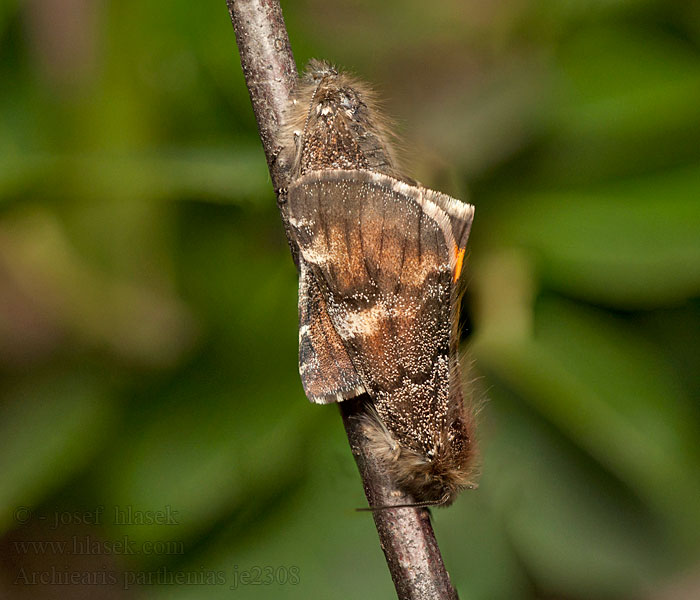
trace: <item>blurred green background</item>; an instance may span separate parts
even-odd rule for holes
[[[296,276],[279,219],[224,0],[1,0],[0,22],[0,598],[392,598],[394,592],[370,516],[352,510],[366,502],[336,407],[312,406],[305,398],[297,371]],[[446,0],[441,2],[305,0],[282,5],[299,67],[312,57],[327,58],[376,84],[403,138],[410,173],[425,184],[476,204],[463,315],[465,377],[480,408],[481,485],[448,508],[433,510],[435,529],[452,579],[464,599],[697,599],[700,590],[700,4],[678,0]],[[143,523],[139,510],[170,516],[170,524]]]

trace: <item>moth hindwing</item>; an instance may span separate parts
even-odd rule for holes
[[[335,330],[327,312],[327,300],[314,273],[302,258],[300,262],[299,304],[299,368],[303,386],[309,399],[317,403],[330,403],[357,396],[365,392],[362,381],[351,360],[341,338]]]

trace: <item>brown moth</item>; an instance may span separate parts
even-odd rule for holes
[[[337,402],[366,393],[372,399],[372,408],[365,418],[364,430],[376,453],[381,456],[399,486],[419,503],[450,504],[460,490],[473,485],[475,447],[472,414],[464,404],[457,351],[460,278],[474,207],[419,185],[399,171],[390,128],[378,110],[374,95],[365,85],[324,62],[312,61],[298,86],[286,118],[284,145],[279,157],[292,182],[282,196],[289,221],[291,238],[298,248],[300,275],[299,298],[299,368],[306,395],[315,403]]]

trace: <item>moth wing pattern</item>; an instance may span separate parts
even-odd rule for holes
[[[388,176],[368,171],[326,170],[301,177],[288,189],[291,228],[303,258],[315,276],[330,319],[366,389],[382,412],[382,398],[397,390],[405,392],[391,396],[395,409],[384,415],[397,422],[388,424],[393,432],[405,431],[407,440],[416,424],[401,420],[419,411],[425,414],[443,414],[450,384],[439,394],[434,389],[451,378],[449,353],[453,316],[454,283],[458,262],[456,232],[461,243],[466,241],[474,207],[433,191],[407,184]]]
[[[450,250],[454,256],[453,281],[458,281],[461,275],[467,243],[471,228],[474,213],[473,206],[467,204],[436,191],[430,190],[424,190],[427,200],[438,206],[446,214],[450,224],[451,238],[448,236],[453,245]]]
[[[333,327],[328,316],[326,302],[315,275],[303,259],[300,262],[299,308],[299,371],[306,396],[314,403],[324,404],[339,401],[362,394],[365,390],[359,375],[355,369],[340,338]]]

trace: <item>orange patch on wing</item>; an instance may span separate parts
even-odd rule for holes
[[[455,283],[459,279],[462,270],[465,251],[467,249],[465,248],[460,249],[456,244],[454,249],[456,261],[453,280]]]

